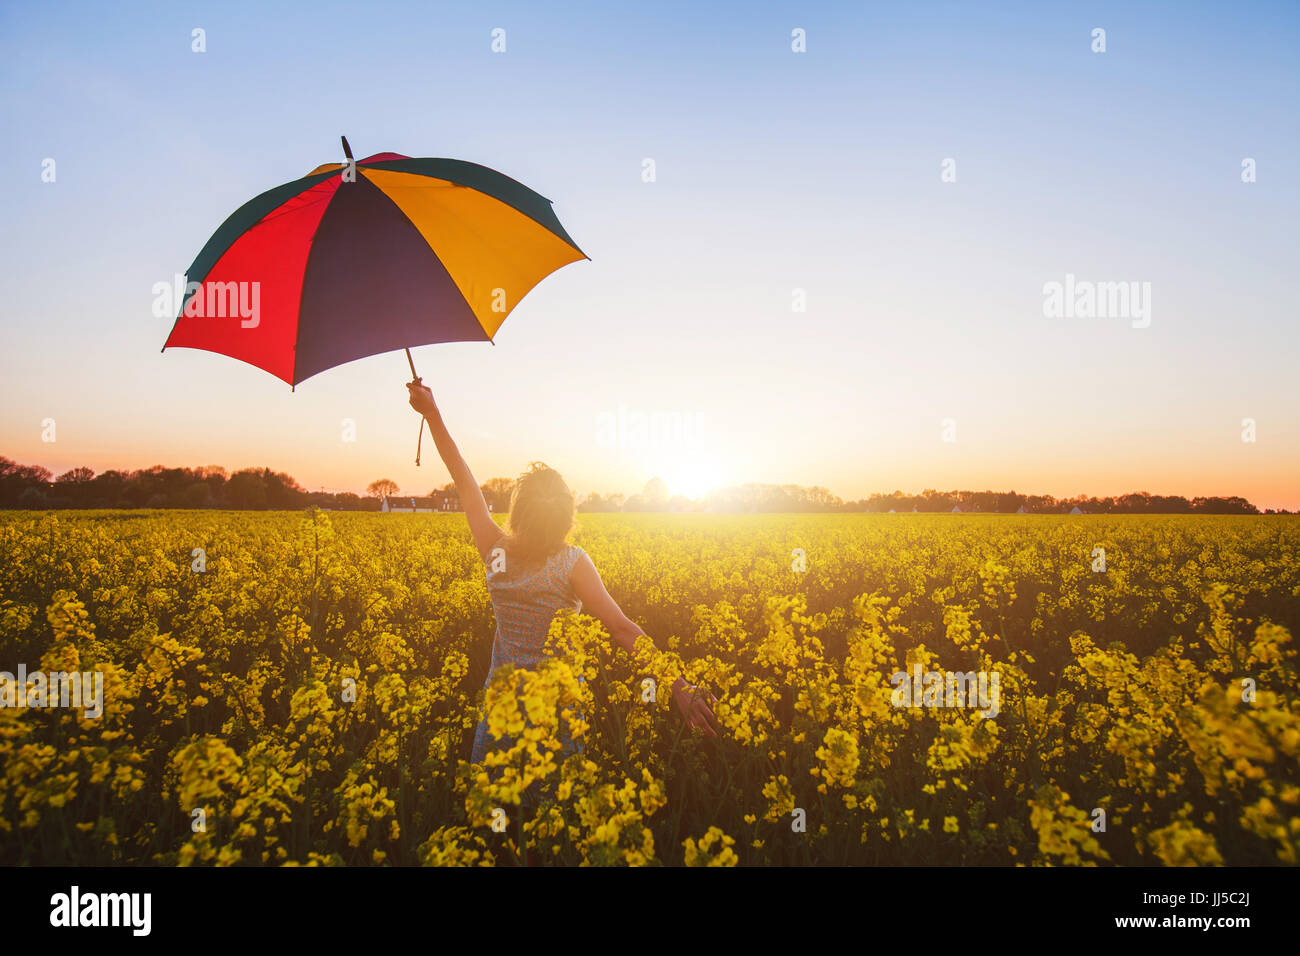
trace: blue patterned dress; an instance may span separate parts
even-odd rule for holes
[[[514,570],[508,557],[504,569],[493,570],[491,555],[487,564],[487,584],[497,624],[489,673],[484,685],[485,691],[499,667],[509,663],[524,669],[533,670],[547,657],[542,648],[555,613],[564,608],[581,609],[581,603],[574,594],[571,581],[573,569],[583,550],[573,545],[566,545],[541,564],[525,570]],[[471,760],[480,765],[488,750],[509,746],[511,741],[494,738],[489,734],[485,713],[477,725]],[[565,746],[556,759],[561,762],[580,747],[562,733],[561,738]],[[531,789],[525,796],[525,804],[535,804],[536,793]]]

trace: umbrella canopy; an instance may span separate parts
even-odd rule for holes
[[[164,348],[183,347],[218,352],[258,367],[293,385],[332,367],[370,355],[425,344],[456,341],[491,341],[505,318],[531,288],[556,269],[586,256],[573,242],[553,212],[551,201],[503,174],[470,162],[380,153],[354,163],[345,139],[347,162],[319,166],[304,177],[265,192],[236,210],[208,241],[187,271],[186,296]]]

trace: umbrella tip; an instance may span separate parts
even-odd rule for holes
[[[353,154],[350,148],[350,146],[345,136],[341,136],[342,145],[345,155],[349,160],[353,160]]]

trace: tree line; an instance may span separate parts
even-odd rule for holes
[[[917,495],[909,495],[899,491],[889,494],[875,494],[866,499],[845,504],[845,510],[878,512],[949,511],[958,506],[963,512],[982,513],[1014,513],[1023,507],[1027,513],[1070,513],[1076,506],[1085,513],[1130,514],[1235,514],[1288,513],[1270,510],[1263,512],[1245,498],[1238,496],[1187,497],[1175,495],[1157,495],[1142,491],[1100,498],[1084,495],[1060,499],[1049,495],[1025,495],[1014,492],[974,491],[954,491],[944,492],[928,489]]]
[[[345,511],[379,511],[384,497],[400,493],[397,484],[386,479],[372,482],[365,497],[351,492],[309,491],[290,475],[267,468],[245,468],[230,473],[222,466],[170,467],[159,465],[137,470],[110,470],[97,474],[89,467],[78,467],[56,476],[43,466],[23,465],[0,455],[0,509],[179,509],[292,510],[308,507]],[[514,479],[494,478],[481,486],[486,498],[496,511],[507,510]],[[454,491],[453,483],[434,491]]]
[[[101,509],[162,508],[261,510],[292,510],[310,506],[343,511],[378,511],[384,498],[401,494],[396,483],[384,478],[371,483],[366,495],[307,490],[290,475],[267,468],[248,468],[229,473],[223,467],[170,468],[159,465],[132,471],[109,470],[98,474],[83,466],[56,476],[43,466],[23,465],[0,455],[0,508],[34,509],[91,508]],[[954,507],[972,513],[1065,513],[1076,507],[1090,514],[1260,514],[1261,510],[1240,496],[1186,497],[1137,492],[1109,497],[1078,496],[1070,498],[989,491],[937,491],[878,493],[859,500],[843,500],[823,487],[749,483],[716,490],[698,499],[670,494],[662,479],[655,478],[637,495],[591,493],[578,503],[580,512],[697,512],[720,513],[805,512],[951,512]],[[494,512],[508,511],[514,479],[492,478],[480,487]],[[418,497],[455,491],[450,483]],[[1265,514],[1290,512],[1267,509]]]
[[[1154,495],[1144,491],[1102,498],[1084,495],[1067,498],[1009,492],[927,489],[916,495],[897,491],[889,494],[879,493],[857,500],[843,500],[823,487],[750,483],[713,491],[697,501],[669,494],[657,479],[649,483],[642,493],[630,497],[590,495],[578,510],[590,511],[699,511],[717,513],[806,512],[951,512],[955,507],[967,513],[1008,514],[1021,510],[1037,514],[1070,513],[1075,506],[1085,513],[1132,514],[1234,514],[1289,513],[1270,510],[1263,512],[1245,498],[1234,496],[1194,497]]]
[[[91,468],[78,467],[56,476],[42,466],[22,465],[0,456],[0,507],[30,509],[96,508],[213,508],[246,510],[293,509],[310,506],[343,510],[378,510],[380,504],[352,493],[307,492],[292,476],[266,468],[248,468],[229,473],[222,467],[169,468],[160,465],[132,471],[110,470],[95,475]]]

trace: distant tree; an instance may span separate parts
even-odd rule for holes
[[[669,497],[669,493],[665,482],[660,477],[653,477],[645,486],[642,493],[642,497],[651,505],[666,503]]]
[[[124,503],[122,498],[123,492],[129,479],[128,475],[120,471],[114,470],[109,470],[95,477],[91,483],[88,492],[89,507],[106,508],[122,507]]]
[[[306,492],[303,497],[303,505],[310,508],[312,507],[324,510],[337,510],[336,495],[322,491],[315,492]]]
[[[1009,492],[996,495],[996,511],[1000,513],[1015,513],[1023,503],[1024,496],[1019,495],[1013,490]]]
[[[93,490],[94,471],[87,467],[78,467],[59,475],[55,480],[54,494],[50,499],[51,505],[55,505],[56,497],[60,505],[79,508],[87,507]]]
[[[42,484],[48,483],[52,475],[49,469],[38,466],[21,465],[10,459],[0,456],[0,479],[15,477],[35,483]]]
[[[396,483],[389,479],[385,478],[381,478],[370,483],[367,487],[367,494],[372,497],[376,498],[391,497],[399,493],[400,489]]]
[[[1043,496],[1029,496],[1025,499],[1024,504],[1026,511],[1037,514],[1046,514],[1055,512],[1060,510],[1057,502],[1055,498],[1051,496]]]
[[[229,504],[233,508],[243,510],[254,510],[267,508],[268,498],[266,483],[261,470],[253,468],[235,472],[230,478],[227,484],[227,495]]]
[[[17,504],[20,509],[38,510],[46,508],[48,504],[46,493],[44,489],[34,484],[25,488],[18,497]]]
[[[927,489],[922,492],[920,501],[918,506],[920,511],[948,513],[958,502],[956,493],[941,492],[935,489]]]
[[[46,490],[52,474],[48,469],[38,466],[21,465],[7,458],[0,456],[0,505],[8,507],[31,507],[20,503],[20,498],[28,488],[35,488],[41,492],[40,499],[42,503],[39,507],[44,507]],[[29,501],[36,499],[29,497]]]
[[[213,502],[211,490],[207,483],[200,481],[191,484],[182,495],[181,505],[186,508],[199,509],[212,507]]]
[[[494,512],[504,512],[508,510],[515,483],[514,479],[497,477],[490,479],[481,486],[482,491],[485,499]]]
[[[1191,510],[1198,513],[1217,514],[1260,514],[1259,510],[1247,500],[1238,496],[1224,497],[1198,497],[1193,499],[1191,503]]]
[[[55,480],[58,483],[77,483],[77,484],[90,482],[96,476],[92,468],[82,466],[70,470],[58,476]]]
[[[1150,495],[1143,491],[1121,495],[1114,498],[1112,507],[1116,513],[1127,514],[1142,514],[1149,513],[1151,506]]]
[[[267,506],[272,509],[285,510],[297,509],[302,506],[306,493],[300,484],[291,476],[282,472],[274,472],[267,468],[262,473],[267,493]]]
[[[799,510],[812,511],[829,511],[840,510],[844,502],[824,487],[816,486],[805,490],[804,506]]]
[[[603,496],[598,493],[591,493],[579,504],[577,510],[585,513],[600,512],[618,512],[624,509],[626,498],[621,494],[612,494]]]

